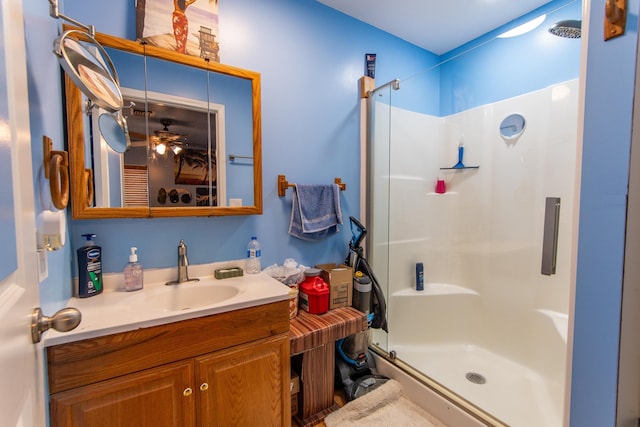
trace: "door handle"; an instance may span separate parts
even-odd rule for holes
[[[545,211],[544,230],[542,248],[542,257],[541,274],[546,275],[551,275],[556,274],[557,246],[558,242],[559,223],[561,199],[558,197],[546,197]]]
[[[80,311],[75,308],[69,307],[60,310],[50,317],[42,315],[42,311],[39,307],[32,310],[31,323],[31,335],[33,344],[40,342],[42,333],[43,333],[51,328],[60,332],[66,332],[72,330],[78,326],[82,318]]]

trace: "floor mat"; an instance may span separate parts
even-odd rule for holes
[[[403,395],[402,386],[395,380],[389,380],[383,385],[363,396],[348,403],[343,407],[327,416],[324,421],[327,427],[338,427],[365,426],[369,427],[380,426],[404,426],[445,427],[447,426],[412,402]]]

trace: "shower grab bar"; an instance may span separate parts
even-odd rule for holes
[[[546,275],[551,275],[556,274],[557,246],[558,241],[561,198],[557,197],[546,197],[545,212],[544,229],[542,249],[542,257],[541,274]]]

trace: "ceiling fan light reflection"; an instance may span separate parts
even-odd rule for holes
[[[164,155],[166,151],[166,144],[162,143],[156,145],[156,152],[161,155]]]

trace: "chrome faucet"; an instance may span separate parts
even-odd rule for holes
[[[167,282],[166,285],[171,285],[184,283],[186,282],[199,281],[199,278],[189,279],[188,274],[188,266],[189,264],[187,254],[187,248],[183,240],[180,240],[178,247],[178,280],[174,281]]]

